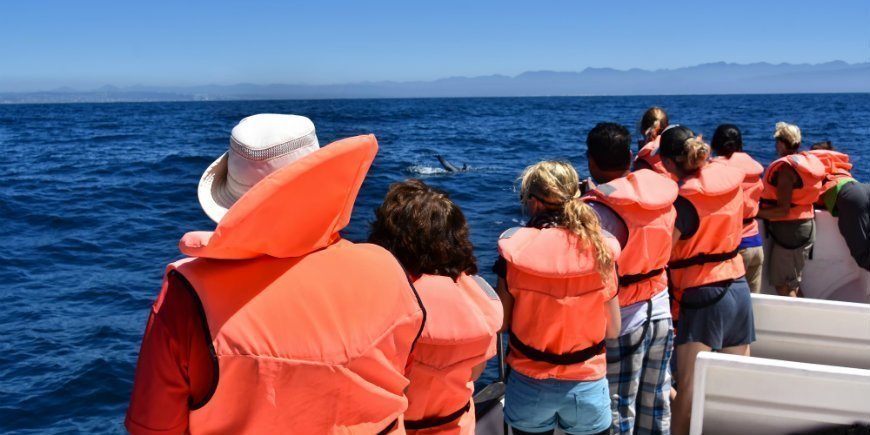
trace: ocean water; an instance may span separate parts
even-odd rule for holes
[[[567,159],[586,175],[585,136],[597,121],[616,121],[634,130],[643,111],[652,104],[665,107],[674,123],[684,124],[710,138],[718,123],[733,122],[742,128],[748,151],[766,165],[774,158],[773,125],[781,119],[801,126],[806,144],[827,139],[852,156],[857,179],[869,180],[866,143],[870,134],[870,94],[812,95],[362,100],[33,105],[0,105],[0,231],[4,247],[0,255],[0,431],[26,433],[121,432],[139,346],[149,308],[158,291],[164,266],[179,257],[176,242],[185,231],[210,229],[214,227],[197,206],[196,185],[204,168],[227,149],[229,132],[238,120],[250,114],[269,112],[303,114],[314,120],[322,144],[350,135],[375,133],[382,147],[357,201],[352,223],[343,234],[352,240],[364,240],[375,209],[391,183],[414,176],[449,192],[467,215],[482,274],[492,282],[491,266],[496,257],[496,239],[503,230],[523,222],[514,182],[524,167],[542,159]],[[449,174],[442,170],[435,157],[439,153],[459,166],[469,164],[469,172]]]

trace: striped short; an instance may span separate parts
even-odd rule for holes
[[[671,417],[670,404],[671,376],[669,364],[673,350],[674,333],[671,318],[650,321],[648,332],[643,337],[643,327],[613,340],[607,340],[608,371],[607,376],[611,398],[614,434],[669,434]],[[627,354],[640,339],[644,340],[633,353]]]

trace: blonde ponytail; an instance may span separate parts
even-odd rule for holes
[[[521,199],[525,202],[535,197],[545,208],[562,211],[562,225],[578,237],[582,244],[579,249],[585,249],[591,246],[595,252],[597,270],[606,284],[611,280],[614,266],[613,254],[609,246],[605,243],[598,216],[590,206],[580,199],[579,177],[576,171],[570,163],[558,161],[543,161],[527,167],[520,179],[521,189]]]
[[[653,124],[650,127],[643,131],[643,133],[645,140],[650,141],[654,140],[660,133],[662,129],[661,126],[661,120],[655,120]]]
[[[696,171],[702,167],[708,159],[710,155],[710,147],[705,143],[701,137],[696,137],[687,140],[685,143],[686,159],[683,165],[686,172],[692,172]]]
[[[652,141],[662,133],[669,125],[669,121],[667,113],[661,107],[653,106],[646,110],[641,119],[640,131],[647,141]]]
[[[563,211],[563,225],[581,240],[593,248],[596,262],[596,268],[603,282],[609,283],[613,276],[614,264],[613,252],[604,239],[600,222],[597,213],[583,200],[576,198],[565,203]]]

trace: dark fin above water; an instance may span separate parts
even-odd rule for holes
[[[460,168],[454,165],[448,161],[441,155],[437,155],[436,157],[444,169],[450,172],[460,172],[468,170],[467,164]]]

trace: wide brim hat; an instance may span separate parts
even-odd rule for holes
[[[279,114],[258,114],[243,119],[232,130],[229,149],[209,166],[202,175],[198,187],[198,197],[200,205],[207,216],[215,222],[219,222],[227,212],[251,187],[271,173],[318,149],[319,145],[313,122],[304,116]]]

